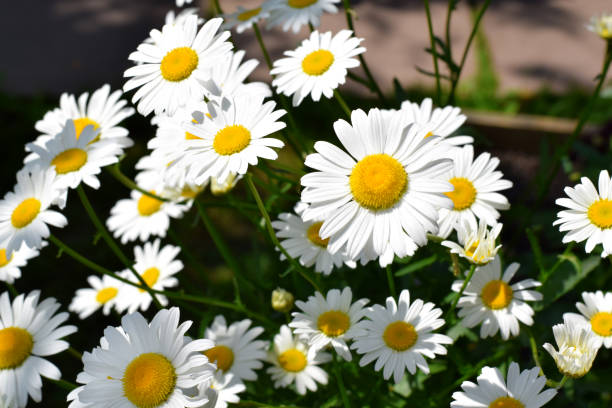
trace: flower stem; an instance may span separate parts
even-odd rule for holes
[[[389,290],[390,291],[390,295],[394,298],[396,298],[396,291],[394,279],[393,274],[391,269],[391,265],[387,265],[386,269],[386,273]]]
[[[547,379],[546,381],[546,385],[552,388],[559,389],[563,387],[569,378],[569,377],[564,375],[562,379],[558,382],[551,379]]]
[[[351,407],[347,392],[345,388],[340,370],[340,362],[337,354],[334,350],[333,356],[334,360],[333,368],[336,379],[341,397],[344,408],[349,408]]]
[[[539,356],[537,345],[535,338],[530,328],[526,328],[527,333],[528,333],[530,345],[531,350],[534,361],[539,368],[540,370],[540,375],[545,376]]]
[[[469,272],[461,287],[459,292],[454,299],[452,304],[450,308],[445,317],[445,320],[447,320],[452,316],[457,305],[465,289],[472,278],[474,274],[476,268],[476,264],[472,264]]]
[[[68,391],[72,391],[78,387],[77,385],[68,381],[60,379],[58,380],[53,379],[46,377],[45,377],[48,381],[58,386],[59,387],[64,389]]]
[[[13,297],[17,297],[19,294],[15,288],[11,283],[5,282],[6,285],[8,290]]]
[[[218,15],[223,14],[223,11],[220,5],[220,4],[219,0],[214,0],[213,2],[216,14]]]
[[[440,76],[438,64],[437,46],[435,40],[433,31],[433,27],[430,8],[429,0],[423,0],[425,8],[428,26],[429,35],[430,41],[431,52],[433,57],[433,61],[435,77],[436,87],[436,103],[440,105],[441,97],[441,93]]]
[[[258,24],[255,21],[253,24],[253,29],[255,33],[258,42],[264,56],[264,58],[269,69],[271,70],[273,65],[270,56],[264,43],[263,40]]]
[[[75,349],[71,347],[70,346],[67,350],[69,354],[73,356],[79,360],[82,360],[82,354],[78,351]]]
[[[105,167],[108,173],[109,173],[122,184],[129,189],[138,191],[145,195],[157,200],[164,202],[168,202],[171,200],[156,195],[140,187],[133,181],[128,177],[121,172],[120,168],[119,163],[113,164],[115,165]]]
[[[351,111],[349,107],[337,89],[334,90],[334,95],[339,104],[350,120],[351,115]]]

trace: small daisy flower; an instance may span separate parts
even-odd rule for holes
[[[75,188],[82,182],[95,189],[100,188],[100,182],[96,176],[100,173],[102,167],[118,162],[118,156],[122,154],[122,148],[111,139],[102,140],[96,143],[92,142],[98,137],[99,133],[92,125],[88,125],[77,134],[74,121],[68,119],[62,131],[53,138],[49,140],[42,147],[32,142],[26,146],[33,154],[29,156],[30,160],[26,162],[26,168],[33,169],[37,167],[44,170],[52,166],[57,174],[56,183],[61,188]]]
[[[236,404],[241,401],[238,394],[246,391],[246,386],[237,377],[230,373],[225,373],[217,372],[214,377],[211,385],[205,389],[202,385],[198,386],[201,392],[205,392],[209,400],[202,408],[227,408],[229,404]]]
[[[17,279],[21,277],[21,268],[27,265],[28,260],[36,257],[40,254],[38,250],[30,248],[24,242],[19,249],[14,251],[11,256],[7,256],[7,252],[5,248],[0,248],[0,281],[4,281],[11,284]]]
[[[240,4],[235,12],[223,15],[224,23],[221,28],[227,30],[235,28],[237,33],[241,33],[248,29],[252,28],[253,25],[262,19],[268,18],[269,14],[268,10],[270,3],[268,2],[258,7],[247,9]]]
[[[267,372],[271,377],[274,382],[274,388],[285,388],[295,383],[298,394],[305,395],[308,389],[314,393],[317,389],[317,382],[321,384],[326,385],[328,381],[328,374],[321,368],[317,366],[331,361],[331,356],[327,353],[319,351],[314,353],[310,351],[308,346],[301,340],[297,336],[293,336],[291,330],[288,326],[284,325],[280,327],[280,333],[274,336],[273,348],[268,355],[268,360],[273,366],[268,368]]]
[[[121,282],[109,276],[105,275],[101,278],[92,275],[87,278],[90,288],[78,289],[69,307],[69,310],[78,314],[80,319],[84,319],[95,313],[98,309],[102,309],[104,315],[108,315],[113,307],[115,307],[120,297],[120,291],[123,291],[124,284]]]
[[[503,408],[539,408],[549,402],[558,392],[554,389],[543,390],[546,384],[546,378],[540,375],[540,367],[520,371],[518,363],[512,362],[509,367],[506,382],[500,369],[486,366],[477,378],[477,384],[465,380],[460,387],[464,390],[452,394],[453,400],[450,404],[451,408],[471,408],[480,407]]]
[[[438,222],[440,229],[437,235],[446,239],[458,225],[468,222],[474,230],[478,226],[477,218],[483,220],[490,226],[495,225],[500,215],[497,210],[506,210],[510,208],[508,200],[498,192],[512,187],[512,182],[502,179],[503,175],[500,171],[495,171],[499,163],[499,158],[492,158],[489,153],[483,153],[474,160],[474,150],[470,144],[461,148],[454,149],[452,155],[454,166],[443,178],[453,185],[454,190],[445,194],[453,201],[452,209],[440,208]]]
[[[319,141],[314,146],[317,153],[306,156],[305,165],[316,170],[302,177],[301,184],[306,188],[302,191],[301,200],[311,205],[302,214],[304,221],[324,220],[319,232],[321,239],[330,239],[327,250],[334,254],[344,250],[350,259],[361,259],[362,263],[378,258],[381,266],[389,265],[396,255],[401,258],[415,253],[417,247],[427,244],[427,232],[437,232],[437,215],[439,206],[450,207],[453,202],[442,194],[452,190],[451,184],[438,178],[452,167],[451,161],[439,157],[438,144],[440,139],[436,137],[427,138],[414,127],[406,127],[400,114],[385,116],[377,109],[373,109],[367,114],[361,110],[352,111],[352,125],[341,119],[333,124],[336,134],[348,154],[343,150],[327,142]]]
[[[478,229],[473,229],[469,222],[465,221],[457,226],[458,243],[448,240],[442,242],[441,245],[450,248],[450,252],[458,255],[468,260],[471,264],[484,265],[492,261],[501,247],[501,244],[496,246],[496,240],[503,226],[501,223],[495,225],[489,230],[484,220],[479,220]]]
[[[329,275],[334,267],[339,268],[345,263],[352,268],[356,266],[354,262],[348,259],[342,251],[335,254],[330,253],[327,249],[329,239],[322,239],[318,233],[324,221],[312,221],[306,222],[302,220],[301,215],[307,206],[300,202],[294,208],[296,214],[288,213],[282,213],[278,215],[279,220],[272,222],[272,226],[279,231],[276,232],[277,237],[283,240],[279,242],[292,258],[299,259],[300,264],[306,267],[310,267],[314,265],[314,271],[325,275]],[[281,260],[285,260],[285,256],[281,254]]]
[[[364,306],[368,303],[368,299],[360,299],[352,303],[352,292],[349,286],[341,291],[337,289],[330,290],[325,298],[318,292],[308,298],[307,302],[297,301],[296,305],[303,313],[294,311],[292,321],[289,325],[293,330],[295,334],[306,340],[313,353],[330,345],[343,358],[348,361],[352,361],[352,356],[346,342],[353,339],[361,333],[356,326],[366,313]]]
[[[248,318],[228,326],[223,316],[217,315],[210,327],[206,329],[204,337],[214,342],[214,346],[204,352],[212,363],[216,363],[218,370],[223,373],[230,373],[240,380],[256,381],[257,377],[255,371],[263,367],[262,360],[266,359],[267,342],[255,339],[265,331],[260,327],[250,327],[252,323]]]
[[[194,396],[192,391],[197,385],[210,386],[214,373],[214,367],[201,352],[213,345],[209,340],[189,340],[185,334],[193,322],[189,321],[179,324],[179,308],[161,309],[149,324],[140,313],[129,314],[123,317],[119,328],[107,327],[104,332],[104,337],[101,341],[102,347],[96,347],[91,353],[87,352],[83,355],[84,368],[77,378],[77,382],[84,384],[76,396],[71,407],[89,405],[102,408],[117,407],[199,407],[207,403],[207,396],[201,392]]]
[[[164,290],[170,287],[174,287],[178,285],[178,280],[174,275],[181,271],[184,265],[180,260],[176,258],[181,248],[171,245],[166,245],[160,249],[160,240],[156,239],[153,243],[149,242],[145,243],[143,247],[137,246],[134,247],[134,256],[135,262],[133,267],[141,276],[150,288],[157,290]],[[117,309],[121,312],[127,309],[127,313],[133,313],[139,309],[143,311],[148,310],[152,300],[151,295],[143,289],[130,285],[125,285],[122,289],[124,293],[117,304]],[[121,276],[135,283],[139,283],[139,280],[129,271],[124,271]],[[168,303],[166,297],[162,295],[158,295],[157,297],[163,307]]]
[[[601,344],[608,348],[612,348],[612,292],[606,292],[605,294],[601,291],[595,292],[582,292],[583,303],[577,301],[576,306],[582,315],[571,313],[570,312],[563,315],[578,320],[588,325],[590,324],[592,332],[595,334]]]
[[[558,218],[552,225],[560,225],[559,230],[562,232],[569,231],[563,238],[563,243],[587,241],[585,247],[585,252],[590,253],[596,245],[601,243],[603,247],[602,258],[612,253],[612,180],[607,170],[602,170],[599,175],[598,190],[588,178],[582,176],[581,183],[573,187],[567,187],[563,189],[569,198],[560,198],[556,200],[556,204],[567,208],[557,214]]]
[[[289,96],[293,96],[293,106],[298,106],[309,94],[314,101],[319,101],[322,94],[327,98],[332,98],[334,90],[346,82],[347,69],[359,66],[359,59],[353,58],[367,50],[359,45],[363,39],[352,36],[352,30],[342,30],[333,37],[331,32],[321,33],[317,31],[312,32],[309,38],[304,40],[298,48],[284,53],[287,57],[274,62],[274,66],[270,73],[276,77],[272,83],[279,93]]]
[[[56,380],[60,379],[61,373],[55,365],[43,358],[62,352],[69,347],[68,343],[60,339],[77,331],[76,326],[59,326],[69,318],[68,312],[56,313],[60,306],[54,298],[48,298],[39,303],[40,291],[33,291],[27,295],[23,294],[16,297],[11,304],[7,291],[0,296],[0,363],[0,384],[2,384],[2,392],[20,408],[26,407],[28,396],[35,402],[40,402],[42,398],[41,388],[42,388],[41,376]]]
[[[270,0],[266,3],[270,6],[270,15],[268,19],[268,28],[282,25],[283,32],[291,29],[295,34],[305,25],[310,24],[317,28],[320,24],[320,20],[323,12],[336,13],[338,10],[335,4],[340,2],[340,0]]]
[[[591,329],[588,324],[564,315],[564,324],[553,325],[553,332],[558,349],[557,351],[550,343],[544,343],[543,348],[550,353],[556,364],[559,371],[564,375],[574,378],[579,378],[587,374],[590,370],[594,360],[601,345],[601,341],[598,337]]]
[[[366,319],[356,325],[365,332],[354,339],[351,349],[356,349],[357,353],[365,355],[360,360],[360,366],[364,366],[376,360],[375,368],[376,372],[383,368],[383,376],[386,381],[393,375],[394,383],[399,383],[407,370],[414,375],[417,367],[425,373],[429,373],[429,367],[424,357],[435,358],[436,354],[444,356],[447,352],[443,345],[452,343],[452,339],[448,336],[432,332],[445,324],[444,320],[439,318],[443,311],[430,302],[426,303],[417,298],[411,305],[409,290],[401,290],[398,303],[391,297],[386,298],[386,307],[377,304],[367,309]]]
[[[522,280],[511,285],[510,282],[520,266],[518,263],[513,263],[507,267],[502,277],[500,260],[498,256],[485,266],[477,267],[472,278],[466,287],[457,305],[459,309],[458,316],[463,318],[462,325],[469,328],[475,327],[482,322],[480,333],[481,338],[493,336],[500,330],[503,340],[508,340],[510,336],[517,336],[519,332],[519,321],[529,326],[533,325],[534,310],[525,301],[538,301],[542,299],[542,294],[533,290],[525,289],[541,286],[540,282],[530,279]],[[453,283],[452,288],[453,292],[459,292],[464,281],[458,280]]]
[[[48,224],[62,229],[67,224],[67,220],[61,213],[48,209],[59,200],[65,193],[57,186],[55,169],[51,168],[44,170],[35,168],[31,169],[25,169],[17,173],[17,182],[13,191],[6,194],[0,202],[0,242],[4,242],[5,255],[10,257],[14,251],[19,250],[24,242],[29,248],[40,249],[43,244],[43,238],[48,238],[50,234]]]
[[[590,24],[586,26],[589,30],[599,35],[602,39],[607,40],[612,40],[612,13],[605,13],[598,16],[593,16],[591,19]]]
[[[193,100],[200,100],[204,95],[204,87],[201,82],[209,79],[209,70],[221,59],[225,58],[232,48],[232,44],[226,41],[230,36],[229,32],[217,33],[222,21],[219,17],[208,21],[198,30],[198,16],[190,15],[181,25],[167,24],[160,30],[152,30],[150,35],[154,42],[153,44],[142,43],[136,51],[130,54],[129,59],[141,64],[130,68],[124,72],[124,77],[132,77],[124,86],[125,92],[138,88],[132,99],[133,104],[138,102],[138,111],[145,116],[154,111],[158,114],[164,111],[171,115],[180,107]]]
[[[111,210],[111,214],[106,223],[110,231],[112,231],[115,238],[120,238],[123,244],[139,239],[146,242],[150,236],[156,236],[165,237],[167,231],[169,227],[170,218],[178,218],[182,217],[183,213],[187,208],[187,206],[169,202],[165,202],[143,194],[135,190],[131,192],[131,198],[119,200]],[[151,192],[155,195],[155,190]]]

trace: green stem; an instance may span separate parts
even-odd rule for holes
[[[545,376],[539,356],[537,345],[535,338],[530,328],[526,328],[529,338],[530,346],[532,354],[532,356],[537,367],[539,367],[540,371],[540,375]]]
[[[374,92],[374,90],[369,80],[365,79],[358,75],[348,71],[347,75],[350,79],[367,87],[370,91]]]
[[[546,381],[546,385],[552,388],[559,389],[563,387],[569,378],[569,377],[564,375],[562,379],[558,382],[551,379],[547,379]]]
[[[386,269],[386,273],[389,290],[390,291],[390,295],[394,298],[396,298],[396,291],[394,279],[393,274],[391,269],[391,265],[387,265]]]
[[[334,95],[339,104],[350,120],[351,117],[351,111],[348,105],[343,98],[340,93],[336,88],[334,91]]]
[[[219,0],[214,0],[213,2],[215,9],[216,14],[218,15],[223,14],[223,11],[220,5],[220,4]]]
[[[5,282],[6,285],[8,290],[12,296],[13,297],[17,297],[19,294],[17,290],[15,288],[11,283]]]
[[[451,303],[451,307],[447,313],[444,320],[448,321],[451,316],[452,316],[457,305],[465,289],[472,278],[476,268],[476,264],[472,264],[469,272],[461,287],[459,292],[454,299],[452,305]]]
[[[452,60],[451,36],[450,33],[451,19],[453,8],[455,4],[455,0],[448,0],[448,4],[446,17],[445,30],[445,34],[446,46],[448,50],[450,59]]]
[[[108,173],[109,173],[117,180],[126,187],[131,190],[135,190],[154,199],[164,202],[168,202],[172,200],[170,200],[156,195],[140,187],[133,181],[128,177],[121,172],[118,162],[114,165],[105,167]]]
[[[75,349],[71,347],[70,346],[67,350],[69,354],[73,356],[79,360],[82,360],[82,354],[78,351]]]
[[[428,26],[429,35],[430,41],[431,53],[432,51],[434,69],[436,85],[436,103],[439,105],[441,101],[441,93],[440,76],[438,64],[437,47],[434,36],[429,0],[423,0],[425,8]]]
[[[271,70],[273,66],[272,61],[263,40],[258,24],[256,23],[257,22],[253,23],[253,28],[258,42],[264,56],[264,58],[269,69]]]
[[[344,408],[349,408],[351,407],[347,392],[345,388],[340,370],[340,366],[338,356],[334,350],[333,357],[334,361],[333,362],[333,368],[336,379],[341,397]]]
[[[302,277],[312,285],[315,290],[321,292],[318,286],[306,272],[300,264],[292,257],[288,253],[280,243],[276,235],[272,226],[270,217],[256,188],[253,182],[251,173],[247,173],[245,177],[248,186],[256,202],[261,214],[265,221],[266,228],[273,243],[281,252],[293,266]]]
[[[161,304],[144,279],[134,268],[132,262],[127,258],[98,217],[89,200],[81,184],[77,189],[78,195],[84,207],[92,222],[110,249],[124,265],[124,266],[128,268],[134,276],[148,293],[149,293],[158,309],[163,308]]]
[[[45,377],[48,381],[67,391],[71,391],[78,387],[77,385],[68,381],[60,379],[58,380],[52,379]]]

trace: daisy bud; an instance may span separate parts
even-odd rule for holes
[[[587,27],[589,30],[599,35],[602,39],[607,40],[612,40],[612,13],[608,14],[605,13],[598,16],[592,16],[590,23]]]
[[[468,260],[471,264],[484,265],[495,259],[497,253],[502,245],[496,245],[496,240],[502,228],[502,223],[496,224],[489,230],[485,221],[481,220],[477,228],[469,222],[465,221],[457,226],[458,243],[448,240],[442,242],[441,245],[449,248],[451,253],[454,253]]]
[[[290,311],[293,307],[294,303],[294,296],[289,292],[281,288],[277,288],[272,292],[271,301],[272,306],[274,310],[285,313]]]
[[[211,180],[211,186],[210,184],[211,193],[216,196],[220,196],[225,194],[232,190],[240,179],[243,177],[239,176],[235,173],[230,173],[224,182],[219,182],[216,178],[212,177]]]

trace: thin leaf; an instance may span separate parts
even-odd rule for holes
[[[402,268],[395,273],[395,276],[398,277],[406,275],[414,272],[424,268],[432,264],[437,260],[437,256],[435,254],[427,258],[414,262],[403,268]]]

